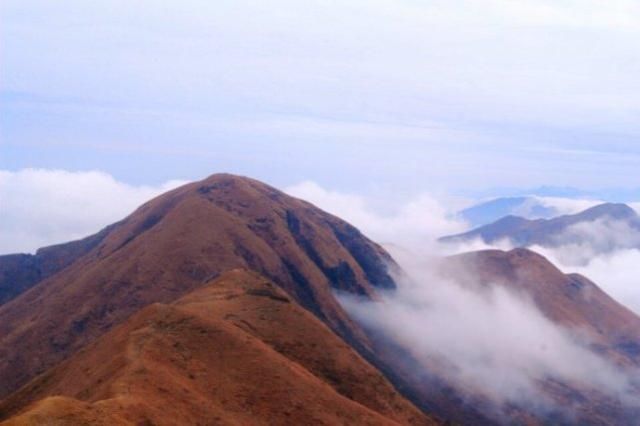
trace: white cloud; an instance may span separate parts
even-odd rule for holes
[[[561,327],[544,316],[526,295],[510,292],[500,286],[484,291],[461,286],[437,274],[436,262],[444,253],[444,248],[432,243],[434,239],[444,234],[462,231],[467,225],[454,220],[452,212],[434,197],[423,195],[401,205],[389,215],[378,214],[366,197],[327,190],[312,182],[304,182],[286,190],[291,194],[312,202],[320,207],[349,221],[375,240],[383,242],[408,275],[398,278],[399,288],[397,292],[385,295],[381,303],[364,302],[348,297],[340,297],[346,308],[361,321],[395,339],[423,364],[414,368],[445,368],[447,378],[471,393],[477,392],[501,404],[512,402],[533,410],[563,410],[537,386],[539,381],[550,377],[585,388],[597,389],[615,398],[625,398],[631,385],[629,377],[612,364],[589,350],[588,343],[579,332]],[[591,202],[563,201],[556,203],[569,212]],[[448,250],[484,249],[489,247],[479,241]],[[500,247],[509,248],[505,241]]]
[[[540,253],[566,273],[579,273],[592,280],[609,295],[619,302],[640,315],[640,277],[638,267],[640,263],[640,249],[624,248],[602,253],[593,252],[591,248],[578,245],[570,245],[556,248],[540,247],[531,248]]]
[[[96,171],[72,172],[62,170],[26,169],[18,171],[0,171],[0,253],[31,252],[43,246],[65,242],[92,234],[104,227],[123,218],[144,202],[153,197],[182,183],[178,181],[171,181],[158,186],[133,186],[118,181],[108,174]]]
[[[632,386],[629,372],[622,372],[613,364],[588,349],[588,341],[581,340],[577,332],[555,324],[542,314],[526,295],[512,292],[503,287],[463,287],[438,275],[433,263],[407,251],[392,253],[408,276],[399,277],[399,289],[394,293],[386,294],[381,302],[365,302],[348,297],[341,298],[344,305],[358,320],[390,337],[409,350],[418,362],[417,368],[435,369],[466,392],[487,397],[499,405],[511,403],[536,411],[565,410],[539,388],[540,381],[550,378],[585,389],[596,389],[616,399],[625,398]]]
[[[554,247],[533,245],[530,249],[541,254],[566,273],[579,273],[592,280],[608,294],[622,304],[640,315],[640,277],[637,272],[640,264],[640,231],[625,221],[609,219],[600,219],[593,221],[574,224],[554,237]],[[457,253],[467,251],[490,248],[509,249],[513,247],[511,243],[505,240],[488,245],[478,240],[463,244],[453,245],[449,248],[451,252]]]
[[[556,215],[564,215],[575,214],[602,203],[604,201],[589,199],[563,198],[564,197],[550,197],[532,196],[525,205],[521,207],[522,211],[516,211],[517,216],[520,212],[523,217],[528,217],[527,213],[534,207],[536,203],[544,207],[553,209]]]
[[[286,189],[287,193],[313,203],[319,207],[357,226],[364,234],[380,243],[400,245],[424,252],[433,250],[435,240],[445,234],[451,234],[464,231],[468,228],[467,224],[457,219],[454,213],[436,198],[427,194],[422,194],[400,205],[388,214],[379,213],[371,206],[371,202],[364,197],[357,195],[338,192],[325,189],[313,182],[307,181]]]
[[[599,287],[618,302],[640,315],[640,276],[637,269],[640,264],[640,231],[625,221],[609,219],[599,219],[594,221],[579,223],[571,226],[553,238],[554,247],[533,245],[529,248],[545,257],[565,273],[580,273],[596,283]],[[448,254],[455,254],[472,251],[491,249],[509,250],[515,247],[507,238],[488,245],[479,238],[471,241],[447,244],[440,249]],[[562,199],[562,206],[568,215],[586,207],[591,207],[592,200],[566,200]]]
[[[432,241],[444,234],[463,231],[467,225],[455,220],[451,211],[435,197],[423,194],[384,214],[377,211],[366,197],[327,190],[312,182],[304,182],[287,189],[288,193],[303,198],[347,220],[378,241],[384,242],[411,278],[402,280],[399,292],[386,297],[381,304],[361,304],[345,298],[344,305],[362,321],[396,337],[400,343],[409,346],[418,359],[435,360],[455,366],[450,371],[452,379],[501,402],[510,401],[535,405],[536,409],[548,409],[551,403],[536,387],[535,381],[548,375],[571,382],[583,382],[615,394],[624,393],[628,384],[626,378],[610,364],[587,350],[570,331],[557,326],[544,317],[525,296],[498,289],[480,292],[464,288],[435,275],[432,261],[442,254]],[[0,252],[31,251],[40,246],[82,237],[123,217],[144,201],[181,183],[171,182],[155,187],[138,187],[125,184],[104,173],[30,169],[16,172],[0,171]],[[608,263],[589,265],[592,272],[611,279],[611,268],[627,271],[640,257],[640,252]]]

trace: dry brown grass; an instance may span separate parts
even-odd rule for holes
[[[393,286],[384,266],[390,259],[384,251],[346,223],[312,206],[256,181],[229,175],[215,175],[210,178],[181,187],[148,202],[123,221],[111,227],[98,245],[67,268],[42,282],[10,302],[0,306],[0,398],[5,397],[32,378],[58,363],[146,306],[155,302],[170,303],[224,272],[236,268],[255,270],[274,281],[294,299],[345,338],[366,350],[367,340],[363,333],[349,318],[334,297],[332,287],[375,298],[374,286]]]
[[[257,274],[236,269],[170,305],[152,304],[68,360],[35,379],[0,405],[0,410],[6,414],[22,413],[4,424],[13,425],[52,424],[152,424],[161,425],[184,424],[432,424],[434,423],[398,394],[385,378],[313,315],[299,306],[293,299],[272,283]]]

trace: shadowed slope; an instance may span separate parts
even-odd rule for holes
[[[0,305],[4,304],[43,280],[55,274],[71,264],[97,246],[107,234],[109,230],[105,229],[100,232],[84,239],[67,243],[45,247],[38,250],[35,255],[27,254],[12,254],[0,256]]]
[[[148,304],[173,301],[227,270],[245,268],[257,271],[275,282],[297,301],[362,351],[366,352],[367,339],[351,321],[333,296],[332,288],[374,298],[374,287],[392,288],[395,284],[386,271],[391,259],[381,248],[364,237],[357,229],[303,201],[298,200],[257,181],[230,175],[215,175],[207,179],[173,190],[145,204],[124,220],[110,227],[98,245],[68,267],[0,307],[0,398],[4,397],[33,377],[59,362]]]
[[[152,304],[68,360],[37,378],[0,404],[0,415],[14,415],[32,402],[46,397],[6,424],[12,425],[35,424],[45,416],[54,424],[64,424],[63,419],[108,424],[175,424],[176,419],[185,424],[312,424],[435,424],[397,393],[385,378],[328,328],[281,290],[255,273],[235,269],[170,305]]]

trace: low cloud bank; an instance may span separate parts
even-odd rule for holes
[[[551,239],[553,246],[532,245],[530,249],[543,255],[565,273],[579,273],[592,280],[614,299],[640,315],[640,227],[626,220],[602,218],[593,221],[576,224],[571,226]],[[447,244],[441,248],[443,252],[454,254],[470,251],[489,249],[510,250],[516,246],[506,238],[488,245],[479,239],[467,242]]]
[[[640,315],[640,250],[631,248],[614,250],[606,253],[585,254],[591,248],[585,248],[578,245],[568,245],[555,248],[540,247],[536,246],[531,249],[545,256],[565,273],[579,273],[589,278],[602,288],[606,293],[625,306]]]
[[[578,213],[603,202],[599,200],[566,198],[558,197],[553,197],[531,196],[527,202],[517,208],[513,213],[516,215],[528,218],[536,218],[535,211],[537,205],[553,210],[555,216],[560,215],[566,215]]]
[[[183,183],[179,181],[172,181],[156,186],[135,186],[119,182],[110,175],[102,172],[94,171],[71,172],[61,170],[26,169],[18,171],[0,171],[0,254],[20,252],[34,252],[37,248],[80,238],[96,232],[105,226],[120,220],[145,201]]]
[[[313,182],[304,182],[297,185],[287,188],[285,192],[310,202],[358,227],[365,235],[382,244],[399,245],[423,252],[433,252],[437,250],[435,241],[441,235],[458,233],[467,230],[469,225],[457,217],[454,211],[447,208],[436,198],[428,194],[421,194],[391,210],[391,213],[384,214],[372,207],[372,203],[364,197],[354,194],[348,194],[328,190]]]
[[[313,183],[305,183],[289,189],[290,192],[350,221],[370,237],[384,244],[406,272],[406,276],[399,277],[399,290],[384,296],[382,302],[368,302],[341,295],[341,302],[351,314],[366,326],[392,338],[403,347],[408,348],[418,363],[415,368],[440,368],[448,380],[470,393],[488,397],[499,406],[514,404],[542,415],[552,412],[570,416],[574,414],[570,408],[562,407],[542,390],[541,383],[556,380],[583,389],[596,390],[615,400],[627,402],[635,397],[631,375],[590,350],[584,335],[553,323],[524,295],[499,286],[484,289],[464,287],[438,274],[437,262],[442,256],[460,252],[492,248],[481,242],[444,247],[434,242],[438,237],[466,230],[468,225],[455,219],[456,215],[432,197],[425,195],[397,208],[394,214],[384,216],[375,212],[363,197],[328,191]],[[627,230],[612,223],[600,223],[588,240],[591,251],[585,256],[592,256],[605,246],[625,241],[620,239]],[[586,273],[600,283],[611,282],[613,277],[606,271],[621,265],[594,262]],[[591,207],[591,202],[567,203],[563,207],[567,213],[574,213],[585,207]],[[571,228],[574,237],[592,229]],[[497,244],[499,249],[510,249],[507,241]],[[615,237],[606,236],[615,230]],[[597,265],[600,274],[594,274]]]
[[[365,234],[386,245],[407,274],[399,279],[400,289],[376,304],[343,297],[342,302],[356,318],[410,348],[417,360],[447,367],[447,377],[471,390],[477,390],[499,402],[524,404],[537,410],[553,410],[555,405],[539,389],[539,381],[551,378],[595,388],[620,398],[630,397],[630,377],[620,372],[614,365],[587,349],[589,343],[547,319],[525,295],[514,293],[502,287],[480,290],[461,286],[437,274],[435,264],[441,256],[448,254],[435,242],[438,237],[465,231],[469,225],[457,219],[455,213],[434,197],[424,193],[384,214],[371,207],[371,203],[364,197],[327,190],[311,181],[287,188],[288,193],[307,200],[359,227]],[[104,173],[29,169],[15,172],[0,171],[0,253],[30,251],[42,246],[82,237],[124,217],[143,202],[182,183],[174,181],[153,187],[127,185]],[[564,237],[568,242],[556,249],[534,248],[562,267],[588,276],[619,300],[640,310],[640,286],[636,285],[637,266],[640,262],[640,251],[631,248],[637,241],[634,233],[620,224],[603,221],[597,223],[572,227]],[[455,247],[455,252],[488,248],[480,242]],[[603,248],[624,247],[602,254]],[[500,248],[509,248],[505,242]]]
[[[571,226],[553,238],[554,247],[534,245],[530,249],[543,255],[565,273],[578,273],[587,277],[593,281],[614,299],[640,315],[640,229],[631,225],[627,220],[599,219],[594,221],[581,223]],[[465,244],[451,245],[446,249],[451,253],[492,248],[508,250],[514,247],[507,239],[489,245],[477,240]]]
[[[382,302],[368,302],[342,296],[341,301],[346,308],[358,321],[392,339],[403,347],[408,348],[417,362],[416,369],[427,368],[437,371],[449,381],[470,394],[488,398],[501,408],[513,404],[542,415],[559,411],[570,417],[573,413],[561,406],[543,391],[541,384],[547,380],[568,383],[579,388],[596,390],[616,400],[628,402],[633,388],[632,378],[611,363],[588,349],[589,342],[572,331],[554,323],[542,314],[526,295],[513,292],[499,285],[483,289],[464,287],[435,273],[437,267],[430,261],[422,260],[405,251],[393,254],[408,275],[399,278],[398,291],[384,295]]]

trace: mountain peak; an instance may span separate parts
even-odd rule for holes
[[[205,187],[213,185],[220,185],[221,187],[242,186],[249,186],[266,188],[270,188],[267,184],[245,176],[226,173],[215,173],[195,183],[198,187],[198,190]]]
[[[340,336],[366,350],[368,344],[364,333],[348,316],[335,297],[334,290],[349,292],[368,298],[375,298],[376,288],[394,288],[395,284],[388,270],[394,261],[380,246],[364,237],[355,227],[309,204],[253,179],[227,174],[215,174],[201,181],[188,184],[156,197],[113,226],[71,265],[0,307],[0,359],[7,361],[0,364],[0,399],[44,369],[89,343],[97,335],[120,323],[130,315],[146,305],[171,301],[198,288],[226,271],[239,268],[255,271],[275,283],[294,300],[322,320]],[[28,315],[36,310],[39,314],[36,322]]]
[[[581,216],[592,218],[609,217],[615,219],[624,219],[635,218],[638,216],[635,210],[626,204],[622,203],[604,203],[595,206],[584,211],[578,214]]]

